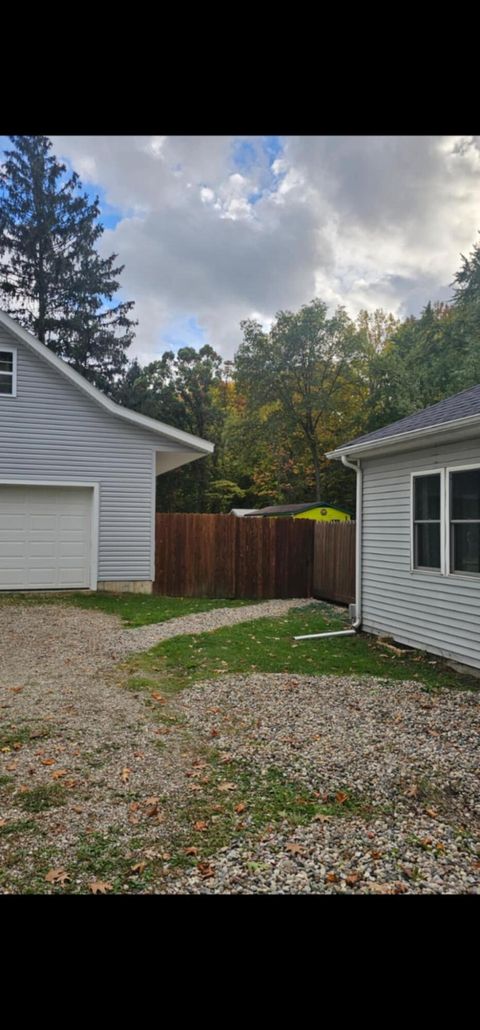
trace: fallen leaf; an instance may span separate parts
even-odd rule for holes
[[[151,818],[156,815],[158,814],[158,806],[157,804],[153,804],[146,809],[146,814],[147,818]]]
[[[426,814],[427,814],[432,818],[437,818],[438,813],[436,809],[432,807],[433,808],[426,808]]]
[[[205,821],[199,820],[194,823],[194,824],[193,828],[198,831],[204,831],[208,829],[208,823]]]
[[[336,793],[335,798],[337,802],[337,803],[341,804],[345,803],[348,799],[348,795],[345,793],[340,791]]]
[[[2,753],[9,753],[11,752],[11,748],[7,746],[5,746],[0,749]]]
[[[70,789],[74,788],[77,784],[78,781],[74,779],[68,779],[70,780],[66,780],[64,784],[66,788]]]
[[[128,820],[129,824],[134,825],[138,825],[140,822],[140,818],[133,814],[128,815]]]
[[[121,776],[122,782],[126,783],[128,782],[130,777],[131,769],[126,767],[126,768],[122,769],[120,776]]]
[[[194,846],[190,846],[185,848],[184,847],[184,852],[186,855],[190,855],[195,856],[198,852],[198,848]]]
[[[360,873],[352,873],[346,876],[346,884],[350,886],[353,885],[362,879],[362,874]]]
[[[331,817],[327,815],[323,814],[318,814],[314,817],[313,821],[316,822],[322,822],[320,823],[326,822],[331,820]]]
[[[144,804],[147,805],[154,805],[158,803],[160,799],[159,796],[153,796],[146,799],[145,798]],[[132,810],[133,810],[133,806],[130,806]]]
[[[373,860],[377,860],[381,859],[383,853],[381,851],[377,850],[371,850],[370,854]]]
[[[236,784],[232,782],[224,782],[219,785],[217,789],[224,792],[236,790]]]
[[[166,703],[165,699],[160,693],[156,692],[152,692],[151,696],[153,700],[154,700],[159,703]]]
[[[417,796],[419,792],[419,788],[417,784],[413,784],[408,788],[404,791],[404,796],[411,797],[415,797]]]
[[[80,814],[84,812],[84,808],[82,806],[78,805],[74,805],[73,807],[72,805],[73,810],[77,813]]]
[[[141,874],[147,866],[147,862],[143,861],[142,861],[135,864],[131,867],[131,872]]]
[[[286,845],[286,851],[297,855],[301,855],[305,853],[305,848],[295,843],[290,843]]]
[[[64,869],[51,869],[45,876],[45,881],[52,883],[58,883],[62,884],[66,882],[70,882],[71,879],[68,874]]]
[[[338,877],[336,873],[334,872],[330,872],[326,874],[325,880],[330,883],[337,883],[338,881]]]
[[[210,735],[213,738],[219,736],[219,732],[217,729],[213,728],[212,729]]]
[[[63,769],[61,769],[52,772],[52,778],[56,780],[61,778],[67,775],[67,770]]]
[[[215,871],[214,867],[207,862],[200,862],[196,865],[201,875],[204,879],[213,877],[215,875]]]
[[[18,693],[22,692],[23,688],[24,687],[18,686],[17,687],[13,687],[9,688],[10,692],[17,693]]]
[[[13,771],[17,768],[18,762],[17,760],[14,761],[6,765],[5,767],[7,771]]]
[[[5,819],[0,819],[0,827],[7,825],[7,820]]]
[[[235,809],[234,809],[236,813],[240,814],[245,811],[246,807],[247,807],[246,803],[242,802],[241,802],[236,805],[235,804]]]
[[[13,750],[18,751],[23,747],[23,744],[19,742],[16,742],[12,744]]]
[[[129,806],[129,811],[131,812],[135,812],[139,810],[140,806],[138,802],[133,801]]]
[[[112,889],[112,885],[108,882],[94,880],[88,884],[90,891],[94,894],[104,894],[108,891]]]
[[[45,766],[50,766],[56,764],[56,760],[49,758],[51,759],[41,759],[41,764]]]

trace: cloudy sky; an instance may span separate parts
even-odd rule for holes
[[[353,315],[360,309],[382,307],[400,316],[419,312],[427,300],[449,299],[452,278],[460,263],[460,253],[469,253],[480,229],[480,137],[255,136],[247,137],[221,136],[51,136],[55,152],[77,171],[90,194],[99,193],[105,232],[100,245],[103,253],[117,252],[125,268],[122,278],[122,296],[136,301],[137,339],[130,353],[149,361],[168,347],[208,342],[230,357],[241,339],[240,320],[254,315],[266,324],[281,307],[293,309],[319,296],[332,308],[342,302]]]

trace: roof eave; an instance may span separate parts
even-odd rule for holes
[[[341,460],[342,456],[351,457],[374,456],[378,454],[387,453],[392,450],[402,450],[404,444],[409,445],[418,443],[420,447],[425,439],[429,442],[437,438],[441,439],[444,435],[471,428],[480,427],[480,413],[459,419],[407,432],[361,444],[341,447],[326,453],[326,457],[333,460]]]
[[[179,443],[185,444],[188,448],[203,455],[211,454],[214,450],[214,444],[196,436],[175,428],[157,420],[139,414],[112,401],[42,343],[4,312],[0,310],[0,323],[18,339],[50,364],[85,393],[89,395],[92,400],[110,412],[114,416],[123,418],[143,428]]]

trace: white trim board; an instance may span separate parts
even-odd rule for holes
[[[19,340],[51,365],[98,404],[115,416],[122,418],[152,432],[159,434],[178,443],[182,443],[195,452],[200,452],[199,456],[212,453],[214,449],[214,444],[210,442],[151,418],[139,414],[121,406],[112,401],[32,335],[20,326],[17,322],[4,312],[0,310],[0,325],[9,331]]]

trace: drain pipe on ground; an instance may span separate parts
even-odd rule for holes
[[[354,614],[354,619],[351,629],[339,631],[296,636],[295,641],[308,640],[355,635],[361,625],[362,620],[361,615],[362,583],[361,579],[362,563],[361,547],[362,537],[362,522],[363,474],[359,459],[356,463],[350,462],[346,456],[342,455],[341,459],[343,464],[356,471],[356,560],[355,564],[356,574],[356,584]]]

